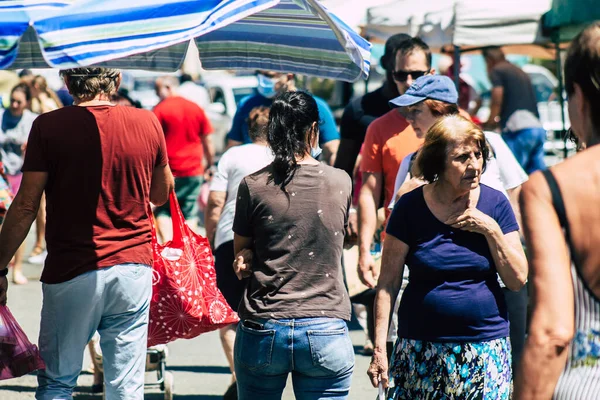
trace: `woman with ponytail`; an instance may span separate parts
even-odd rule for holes
[[[310,94],[300,91],[283,93],[273,101],[270,111],[267,140],[275,156],[274,162],[261,170],[244,178],[239,186],[233,230],[236,259],[233,267],[239,279],[249,277],[238,311],[241,321],[238,327],[234,352],[234,359],[239,399],[280,400],[289,372],[292,376],[296,400],[326,398],[342,400],[348,397],[354,363],[354,354],[346,323],[350,318],[350,303],[343,281],[341,261],[344,236],[351,199],[351,180],[345,172],[318,162],[319,116],[317,104]]]

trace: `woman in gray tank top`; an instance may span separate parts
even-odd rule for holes
[[[534,173],[523,189],[521,199],[523,219],[532,272],[533,296],[533,311],[530,330],[520,372],[516,373],[516,399],[600,400],[600,228],[600,146],[596,146],[600,141],[600,23],[595,23],[575,38],[571,45],[565,65],[566,90],[569,97],[569,113],[573,131],[584,151],[543,173]]]

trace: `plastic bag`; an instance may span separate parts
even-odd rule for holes
[[[152,234],[153,258],[153,291],[151,300],[148,339],[148,346],[165,344],[179,338],[191,339],[202,333],[214,330],[239,321],[237,314],[231,309],[216,285],[216,272],[214,266],[214,259],[207,239],[193,232],[186,224],[175,195],[171,193],[170,204],[173,226],[173,240],[162,245],[158,243],[154,226]]]
[[[44,363],[39,354],[38,348],[29,341],[26,335],[16,321],[9,309],[5,306],[0,306],[0,380],[4,380],[22,376],[36,370],[45,368]]]

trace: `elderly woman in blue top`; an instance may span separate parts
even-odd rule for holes
[[[518,233],[519,228],[509,202],[503,194],[479,182],[488,158],[488,150],[483,132],[471,122],[459,116],[454,115],[442,118],[430,128],[413,166],[414,173],[429,183],[402,196],[396,204],[388,223],[375,307],[376,317],[375,353],[368,372],[374,385],[389,386],[388,399],[509,399],[512,391],[511,355],[506,305],[496,277],[497,272],[508,288],[517,291],[524,285],[527,277],[527,264]],[[398,337],[391,359],[389,372],[386,351],[386,338],[391,307],[400,287],[405,263],[409,267],[410,276],[398,313],[399,326]]]

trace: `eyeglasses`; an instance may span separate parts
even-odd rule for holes
[[[393,72],[393,76],[396,81],[401,82],[406,82],[409,76],[411,76],[413,80],[415,80],[429,73],[430,72],[429,70],[425,71],[408,71],[398,70]]]
[[[22,104],[22,101],[12,98],[10,100],[10,104],[15,103],[20,104],[18,105]]]

